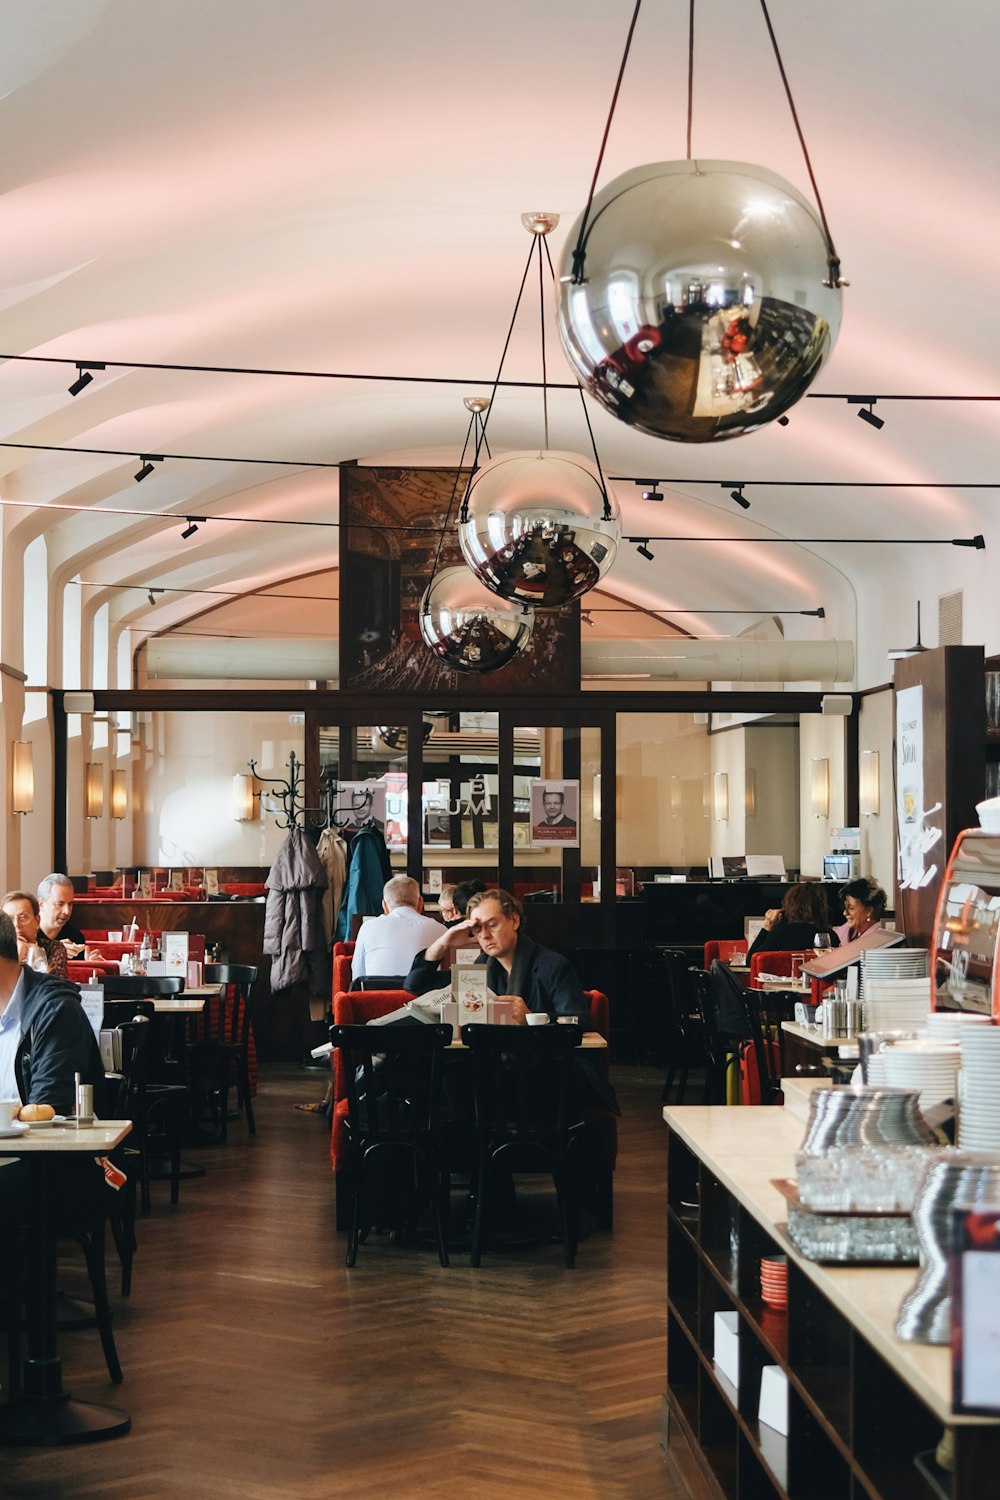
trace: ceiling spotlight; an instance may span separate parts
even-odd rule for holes
[[[148,600],[150,605],[153,606],[156,604],[156,597],[153,589],[151,587],[148,591]]]
[[[198,521],[204,521],[205,518],[187,518],[188,522],[187,526],[181,533],[182,539],[188,539],[199,530]]]
[[[648,543],[648,538],[645,541],[637,542],[637,553],[648,561],[654,560],[654,554],[650,549]]]
[[[107,366],[102,362],[95,362],[77,361],[76,368],[78,373],[77,377],[68,388],[69,394],[74,397],[84,390],[93,380],[92,370],[104,370]]]
[[[595,622],[590,611],[581,611],[581,619],[582,623],[588,626],[594,626]]]
[[[154,465],[158,462],[162,462],[162,457],[153,455],[140,455],[140,462],[141,466],[134,476],[135,482],[140,482],[154,472]]]
[[[654,483],[654,487],[642,490],[642,499],[646,501],[661,502],[665,499],[663,493],[656,488]]]
[[[873,408],[876,403],[877,397],[847,397],[848,404],[858,406],[857,416],[877,430],[884,426],[884,420],[874,414]]]
[[[789,425],[790,418],[786,415],[782,415],[777,418],[778,425],[783,427]]]
[[[974,548],[976,550],[985,550],[985,542],[983,534],[977,534],[970,538],[956,538],[952,539],[952,544],[957,546]]]
[[[732,500],[738,505],[745,510],[750,509],[750,502],[745,497],[743,493],[744,485],[740,484],[730,492]]]

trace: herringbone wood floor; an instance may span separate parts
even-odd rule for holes
[[[315,1089],[314,1076],[286,1069],[264,1073],[254,1141],[235,1123],[228,1146],[201,1151],[209,1175],[182,1185],[180,1205],[172,1211],[159,1184],[152,1217],[141,1223],[132,1300],[116,1299],[116,1329],[126,1383],[109,1384],[94,1330],[61,1335],[65,1382],[75,1395],[126,1407],[133,1419],[132,1434],[112,1442],[61,1450],[0,1450],[0,1494],[7,1500],[322,1500],[343,1496],[358,1500],[552,1500],[680,1500],[689,1493],[657,1441],[665,1371],[664,1148],[658,1077],[626,1068],[615,1074],[624,1107],[613,1235],[593,1234],[581,1245],[576,1270],[566,1271],[555,1243],[486,1258],[476,1271],[458,1255],[449,1270],[439,1268],[434,1250],[394,1246],[377,1237],[362,1246],[355,1271],[343,1267],[343,1236],[336,1235],[326,1127],[290,1107]]]

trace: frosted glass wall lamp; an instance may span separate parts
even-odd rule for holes
[[[828,818],[830,809],[830,778],[828,757],[813,758],[811,764],[811,811],[813,816],[820,818]]]

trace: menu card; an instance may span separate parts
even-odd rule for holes
[[[151,878],[151,871],[143,871],[140,873],[139,888],[142,899],[149,899],[152,891]]]
[[[452,994],[459,1007],[459,1025],[470,1023],[486,1023],[488,1019],[488,994],[485,965],[460,965],[452,967]]]
[[[170,932],[164,931],[161,936],[161,953],[167,975],[180,975],[187,980],[189,937],[188,932]]]
[[[80,986],[80,997],[82,1007],[96,1035],[99,1039],[103,1023],[104,1009],[104,988],[99,985]]]
[[[953,1407],[957,1411],[995,1416],[1000,1410],[1000,1206],[984,1205],[977,1209],[955,1208],[952,1315]]]
[[[218,871],[215,869],[205,869],[204,876],[204,886],[206,894],[210,896],[219,894],[219,888]]]
[[[181,870],[174,870],[170,872],[170,889],[173,891],[182,891],[184,888],[184,872]]]

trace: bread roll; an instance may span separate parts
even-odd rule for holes
[[[19,1117],[23,1122],[44,1121],[53,1119],[56,1113],[53,1107],[47,1104],[28,1104],[21,1107]]]

